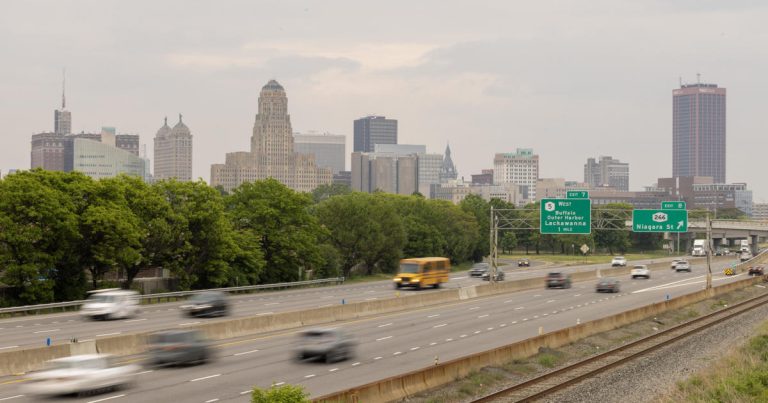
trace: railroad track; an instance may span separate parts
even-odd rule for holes
[[[602,372],[648,354],[677,341],[755,308],[762,306],[768,301],[768,293],[725,308],[662,331],[598,355],[583,360],[472,401],[473,403],[490,402],[531,402],[564,389],[569,386],[596,375]]]

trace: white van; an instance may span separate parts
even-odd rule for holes
[[[89,291],[90,295],[80,309],[81,316],[95,320],[102,320],[133,317],[139,313],[139,294],[135,291],[116,289],[106,289],[102,290]]]

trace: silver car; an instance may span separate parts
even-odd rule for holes
[[[295,353],[296,360],[315,359],[319,359],[329,363],[350,359],[354,357],[354,351],[357,344],[355,340],[345,332],[339,329],[312,329],[300,333],[298,342]]]
[[[469,272],[470,277],[482,277],[489,271],[490,267],[488,263],[475,263]]]
[[[20,386],[24,394],[46,396],[77,394],[98,390],[114,389],[128,386],[133,384],[140,369],[139,365],[131,364],[120,365],[116,363],[116,357],[104,354],[87,354],[55,359],[47,362],[45,370],[30,373],[27,377],[27,382]]]

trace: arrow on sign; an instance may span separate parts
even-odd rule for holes
[[[684,221],[679,221],[678,224],[677,229],[681,229],[683,227],[684,223]]]

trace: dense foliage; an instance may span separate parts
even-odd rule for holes
[[[0,180],[0,284],[12,290],[0,304],[33,304],[84,298],[86,289],[98,287],[105,277],[118,278],[127,289],[142,270],[161,267],[171,272],[184,290],[301,280],[306,278],[394,272],[402,257],[447,256],[455,263],[481,260],[490,253],[490,208],[512,210],[517,217],[534,216],[537,205],[515,211],[513,205],[496,199],[488,202],[472,194],[457,206],[447,201],[426,199],[420,195],[404,196],[376,192],[372,194],[353,192],[341,185],[321,186],[312,193],[297,193],[273,179],[247,183],[228,193],[201,182],[161,181],[150,185],[128,175],[96,181],[80,173],[51,172],[38,169],[12,174]],[[653,235],[634,236],[625,231],[595,231],[589,236],[543,236],[533,229],[499,233],[499,247],[502,252],[518,248],[533,252],[572,253],[582,244],[622,252],[628,248],[658,249],[661,238]],[[620,205],[611,207],[628,211],[629,206]]]

